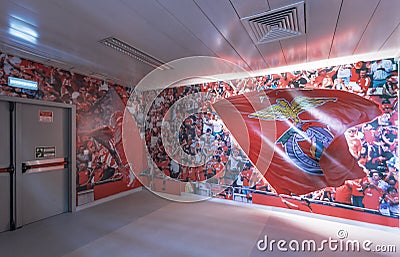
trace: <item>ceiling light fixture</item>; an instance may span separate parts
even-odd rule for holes
[[[130,57],[145,63],[153,67],[154,68],[161,70],[167,70],[172,68],[163,62],[130,45],[114,37],[109,37],[99,41],[101,43],[105,45]]]
[[[334,66],[355,63],[359,61],[371,61],[381,59],[394,58],[399,55],[398,49],[389,50],[369,53],[359,54],[349,56],[339,57],[334,58],[302,63],[285,66],[282,66],[273,68],[263,69],[256,71],[250,71],[251,76],[263,76],[267,74],[277,74],[285,72],[289,72],[305,70],[315,69]]]
[[[8,30],[9,34],[16,37],[32,43],[36,43],[39,36],[37,32],[34,28],[35,26],[27,22],[23,19],[16,16],[11,15],[9,19],[9,26]]]

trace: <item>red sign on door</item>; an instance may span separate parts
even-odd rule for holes
[[[52,111],[40,110],[39,111],[39,122],[50,123],[54,122],[53,121],[53,113]]]

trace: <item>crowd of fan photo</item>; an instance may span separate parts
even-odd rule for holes
[[[398,150],[397,135],[398,131],[397,108],[398,76],[394,61],[389,60],[381,60],[372,62],[360,62],[349,65],[343,65],[309,71],[290,72],[229,81],[214,82],[174,88],[168,88],[158,92],[153,91],[140,94],[131,102],[133,113],[144,113],[142,103],[153,102],[146,116],[141,114],[136,117],[143,126],[144,137],[151,157],[161,172],[180,181],[205,181],[230,187],[222,194],[231,199],[233,191],[244,193],[250,198],[252,190],[273,191],[261,174],[250,162],[239,148],[216,114],[211,112],[209,106],[218,99],[257,90],[279,88],[322,88],[348,91],[373,100],[382,106],[383,115],[371,122],[349,129],[346,133],[350,151],[364,169],[366,178],[346,181],[341,187],[327,188],[302,196],[314,200],[334,202],[378,211],[384,215],[398,216],[398,174],[399,164],[397,156]],[[178,141],[185,154],[180,157],[175,155],[172,160],[167,153],[172,153],[177,150],[169,140],[163,142],[161,134],[162,127],[167,138],[173,138]],[[198,99],[192,98],[175,108],[170,108],[174,103],[188,95],[196,95]],[[205,162],[205,165],[194,165],[199,162]],[[188,154],[194,158],[185,158]]]
[[[229,81],[213,82],[196,85],[165,89],[160,92],[150,91],[132,95],[134,99],[128,100],[131,91],[116,85],[112,86],[123,104],[128,104],[138,123],[143,124],[142,129],[147,146],[153,160],[164,174],[182,181],[208,181],[215,184],[233,186],[251,198],[251,190],[274,191],[263,177],[245,156],[216,115],[210,111],[210,105],[218,99],[258,90],[280,88],[320,88],[349,91],[370,99],[380,104],[384,113],[374,121],[349,129],[346,133],[350,151],[364,169],[367,176],[363,179],[347,181],[341,187],[327,188],[302,196],[310,199],[341,203],[358,207],[362,207],[378,211],[382,214],[395,216],[399,214],[398,179],[399,162],[398,157],[398,115],[397,111],[398,77],[396,63],[391,59],[356,63],[305,71],[288,72]],[[109,104],[104,99],[109,93],[109,87],[99,80],[50,67],[6,54],[0,54],[0,95],[14,96],[75,104],[77,108],[77,124],[79,128],[85,128],[89,122],[101,126],[110,125],[112,131],[120,131],[121,124],[114,121],[122,115],[120,109]],[[101,139],[78,133],[78,154],[83,158],[78,163],[78,172],[86,172],[93,158],[87,160],[86,156],[98,156],[105,170],[111,165],[118,169],[115,163],[115,149],[104,149],[109,143],[98,144]],[[7,86],[7,79],[10,76],[37,81],[40,89],[35,91]],[[161,126],[167,127],[167,137],[176,139],[186,155],[172,160],[167,153],[173,153],[177,148],[168,141],[163,141],[161,135]],[[196,93],[199,99],[191,99],[182,106],[167,112],[178,100]],[[153,103],[147,115],[142,103]],[[232,197],[232,187],[225,191],[226,197]],[[192,164],[204,161],[205,165],[196,166]],[[88,175],[85,184],[94,179]],[[82,118],[83,115],[94,119]],[[185,158],[189,155],[195,158]]]

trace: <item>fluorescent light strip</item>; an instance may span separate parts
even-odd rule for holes
[[[8,29],[9,34],[32,43],[36,43],[37,39],[39,36],[36,30],[31,27],[35,27],[36,26],[32,24],[27,22],[23,19],[13,15],[10,15],[9,22],[9,31]]]
[[[160,70],[164,70],[171,69],[171,67],[167,65],[163,62],[127,44],[113,37],[109,37],[100,41],[99,42],[120,52],[130,57],[145,63],[155,68]]]
[[[10,35],[11,35],[24,40],[32,43],[36,43],[37,42],[37,38],[20,30],[15,29],[10,27],[8,31]]]
[[[388,58],[396,58],[400,57],[400,50],[394,49],[395,50],[390,50],[379,52],[355,55],[322,60],[318,61],[302,63],[298,64],[265,69],[249,72],[253,76],[261,76],[269,74],[276,74],[284,72],[289,72],[303,70],[308,70],[321,68],[340,65],[344,64],[348,64],[355,63],[359,61],[369,61]]]
[[[242,79],[268,75],[273,74],[277,74],[285,72],[289,72],[305,70],[309,70],[339,65],[355,63],[359,61],[371,61],[380,59],[393,58],[397,60],[400,58],[400,54],[399,50],[388,50],[390,51],[385,51],[374,53],[363,54],[344,57],[329,59],[318,61],[293,65],[277,67],[275,68],[263,69],[255,71],[249,71],[237,72],[218,74],[210,74],[204,77],[196,77],[196,84],[197,84],[215,81],[227,81],[237,79]]]
[[[13,29],[20,31],[20,32],[35,38],[38,38],[38,33],[34,30],[30,28],[26,25],[25,25],[21,22],[10,21],[10,27]]]

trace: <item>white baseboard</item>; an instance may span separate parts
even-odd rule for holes
[[[104,198],[91,202],[86,204],[80,205],[76,207],[76,211],[80,211],[97,205],[100,204],[110,201],[126,196],[143,190],[143,187],[139,187],[131,190],[121,192]]]

